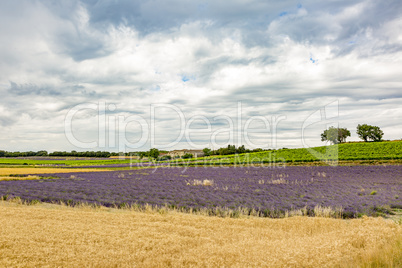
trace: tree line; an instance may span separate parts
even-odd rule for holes
[[[56,151],[52,153],[48,153],[47,151],[43,150],[35,152],[34,151],[22,152],[10,152],[2,150],[0,150],[0,157],[44,157],[49,156],[56,157],[54,156],[61,157],[84,157],[103,158],[107,158],[114,155],[119,155],[119,153],[112,153],[104,151],[91,151],[81,152],[73,151],[69,152],[63,151]]]
[[[253,149],[253,150],[245,148],[244,144],[236,148],[236,146],[234,145],[230,145],[230,144],[226,147],[222,147],[216,150],[212,150],[208,148],[204,148],[203,151],[205,156],[218,155],[223,155],[240,154],[254,152],[259,152],[264,150],[260,148]]]
[[[149,151],[145,152],[128,152],[124,153],[122,152],[116,153],[118,152],[96,151],[92,151],[78,152],[74,150],[70,152],[64,151],[57,151],[50,153],[44,150],[39,151],[35,152],[36,151],[18,152],[20,151],[15,152],[11,152],[0,150],[0,157],[47,157],[45,156],[54,157],[79,157],[102,158],[108,158],[112,156],[143,156],[157,158],[159,153],[168,152],[153,148]]]

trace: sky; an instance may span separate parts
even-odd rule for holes
[[[0,3],[0,150],[15,151],[69,151],[73,150],[132,151],[147,150],[152,147],[168,150],[190,148],[219,148],[229,144],[244,145],[248,148],[295,148],[326,145],[319,136],[329,126],[345,127],[352,133],[347,141],[357,141],[356,127],[359,123],[379,126],[384,132],[384,140],[402,139],[402,4],[399,0],[373,1],[334,0],[324,1],[259,1],[255,0],[211,1],[156,0],[148,1],[88,0],[84,1],[70,0],[53,1],[43,0],[6,0]]]

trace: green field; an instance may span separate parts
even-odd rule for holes
[[[221,164],[242,164],[265,163],[307,163],[323,161],[346,161],[369,160],[395,160],[402,159],[402,141],[385,141],[383,142],[365,142],[349,143],[327,146],[308,148],[268,150],[262,152],[250,153],[235,155],[222,155],[188,159],[178,159],[170,161],[163,161],[164,163],[168,162],[179,165],[198,164],[196,165],[210,164],[214,165]],[[70,167],[77,166],[97,166],[121,164],[137,163],[143,161],[126,159],[122,160],[116,159],[87,159],[73,160],[67,159],[63,160],[59,159],[55,160],[14,158],[0,158],[0,165],[4,166],[6,165],[49,166],[53,166],[57,165]]]
[[[270,150],[261,152],[235,155],[209,156],[211,157],[194,158],[187,160],[180,160],[176,161],[179,165],[182,161],[187,162],[214,164],[236,164],[259,163],[279,163],[284,162],[288,163],[324,161],[345,161],[368,160],[395,160],[402,159],[402,141],[386,141],[382,142],[367,142],[349,143],[327,146],[308,148]]]
[[[51,165],[70,166],[83,166],[94,165],[92,166],[101,165],[126,164],[131,162],[133,163],[140,162],[137,160],[133,160],[127,159],[123,160],[113,159],[106,159],[92,160],[94,159],[89,160],[84,158],[81,160],[54,160],[35,159],[13,158],[0,158],[0,165],[36,165],[41,166],[39,165],[47,166]],[[46,159],[52,158],[50,157],[46,157]]]

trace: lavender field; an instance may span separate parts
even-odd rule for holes
[[[212,211],[217,208],[256,210],[263,216],[278,216],[288,210],[307,208],[310,212],[318,205],[335,209],[342,207],[344,217],[355,217],[362,214],[373,215],[380,212],[387,212],[391,208],[402,208],[402,166],[340,166],[336,167],[322,166],[292,166],[284,168],[252,167],[201,167],[179,168],[167,167],[163,168],[90,173],[43,174],[43,176],[61,177],[57,179],[14,181],[0,181],[0,196],[19,197],[27,201],[37,200],[46,202],[87,203],[120,207],[128,204],[166,206],[185,210],[190,209],[208,209]]]

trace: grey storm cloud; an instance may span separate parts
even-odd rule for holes
[[[278,29],[280,34],[285,34],[298,41],[307,41],[320,42],[324,41],[323,35],[337,30],[337,38],[331,42],[353,41],[353,39],[358,38],[362,30],[368,27],[377,28],[382,25],[385,21],[394,19],[400,16],[402,9],[402,5],[396,1],[381,2],[377,1],[327,1],[323,2],[311,1],[231,1],[230,3],[217,1],[187,1],[173,0],[165,1],[161,0],[155,1],[119,1],[89,0],[84,2],[90,14],[90,21],[94,26],[103,27],[109,24],[117,25],[126,24],[134,27],[144,34],[160,31],[168,31],[190,21],[212,21],[213,23],[208,29],[208,31],[223,27],[248,30],[242,33],[251,38],[247,43],[258,45],[264,44],[267,40],[261,32],[275,19],[282,17],[277,23],[281,25]],[[361,7],[361,13],[340,18],[336,21],[336,15],[353,6]],[[308,11],[308,16],[297,16],[300,9]]]
[[[402,67],[402,5],[397,1],[351,0],[314,1],[310,0],[261,1],[257,0],[211,1],[156,0],[152,1],[112,0],[33,0],[0,1],[0,45],[0,124],[3,137],[22,137],[17,133],[32,132],[29,139],[17,141],[18,148],[6,147],[11,145],[0,140],[0,149],[17,150],[28,150],[37,137],[37,145],[49,150],[63,150],[80,149],[66,141],[64,125],[68,113],[78,105],[107,103],[115,105],[115,109],[106,113],[106,119],[117,120],[120,115],[126,118],[142,118],[149,123],[152,104],[166,104],[171,111],[159,114],[159,134],[165,141],[174,140],[177,135],[178,111],[187,119],[195,115],[202,115],[209,119],[222,114],[235,119],[240,102],[245,121],[254,116],[286,115],[279,125],[278,141],[282,147],[300,147],[300,126],[309,115],[324,105],[338,100],[340,123],[352,129],[359,123],[383,125],[388,139],[400,138],[402,114],[402,80],[400,74]],[[97,132],[95,118],[77,117],[74,127],[86,130],[78,135],[93,141],[92,135]],[[226,126],[227,121],[210,122],[213,129]],[[41,142],[46,130],[54,140],[47,143]],[[319,137],[308,144],[320,145]],[[203,121],[196,121],[193,126],[203,126]],[[178,144],[176,148],[185,148],[187,144]],[[101,150],[119,150],[114,147],[108,147]],[[49,147],[61,143],[59,148]],[[149,141],[143,148],[150,146]]]
[[[256,21],[262,21],[272,19],[273,12],[279,12],[291,2],[297,5],[296,1],[283,1],[279,4],[274,1],[265,3],[260,1],[243,2],[241,1],[232,1],[229,6],[227,3],[214,1],[205,1],[201,2],[193,1],[181,1],[177,0],[171,1],[127,1],[83,1],[90,11],[91,17],[91,22],[94,24],[104,25],[107,23],[118,25],[122,23],[134,26],[145,34],[151,32],[171,29],[173,27],[178,27],[183,23],[195,20],[211,20],[216,22],[217,26],[228,25],[238,26],[252,23]]]
[[[9,126],[13,124],[13,118],[10,117],[0,116],[0,124],[2,127]]]
[[[51,88],[42,88],[37,86],[33,84],[26,84],[20,85],[14,82],[10,81],[10,87],[8,92],[11,94],[20,95],[61,95],[61,92]]]

